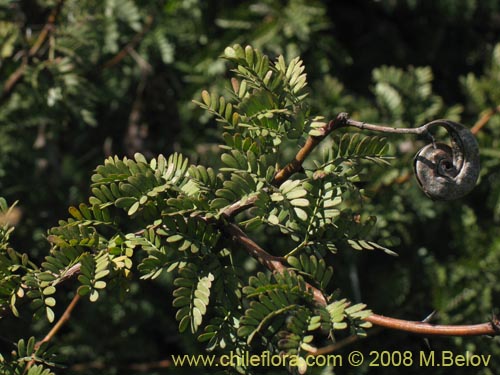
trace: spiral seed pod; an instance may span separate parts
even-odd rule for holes
[[[451,141],[451,145],[440,143],[432,143],[422,148],[416,155],[414,161],[414,167],[416,178],[420,187],[427,196],[434,200],[452,200],[457,199],[469,193],[475,187],[479,174],[480,167],[479,156],[479,148],[476,140],[468,128],[460,124],[447,120],[437,120],[424,125],[428,130],[435,126],[444,126],[450,135]]]

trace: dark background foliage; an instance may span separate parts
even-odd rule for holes
[[[227,44],[251,44],[273,57],[283,54],[287,60],[300,55],[305,62],[315,114],[330,116],[345,110],[357,119],[400,126],[418,126],[428,120],[444,116],[471,125],[500,106],[500,49],[495,50],[500,28],[500,4],[493,0],[312,1],[300,0],[207,1],[197,0],[146,1],[102,1],[0,0],[0,81],[4,89],[0,100],[0,192],[10,202],[19,200],[19,220],[12,245],[41,259],[47,250],[46,231],[66,215],[67,206],[81,202],[88,194],[89,178],[94,168],[108,155],[132,155],[137,151],[149,156],[181,151],[195,162],[215,166],[221,134],[214,120],[192,103],[204,88],[224,92],[225,63],[218,58]],[[488,319],[498,305],[500,260],[500,155],[498,148],[500,121],[494,114],[477,135],[482,151],[483,169],[478,187],[467,198],[452,203],[432,203],[417,188],[410,169],[416,145],[406,138],[392,138],[393,166],[379,169],[366,184],[374,198],[354,210],[378,217],[377,238],[399,254],[396,259],[377,252],[348,253],[331,258],[339,290],[355,301],[361,300],[379,313],[420,320],[436,309],[438,323],[480,322]],[[82,303],[57,341],[68,358],[69,373],[93,374],[140,373],[132,364],[144,363],[147,374],[178,373],[179,369],[154,369],[156,363],[175,353],[203,353],[203,347],[190,336],[177,334],[171,292],[161,281],[134,282],[126,298],[110,291],[95,304]],[[493,374],[500,365],[498,341],[488,338],[430,338],[432,349],[493,355],[491,367],[472,370],[480,374]],[[342,350],[341,354],[354,350],[419,350],[428,347],[423,338],[395,332],[381,331]],[[1,319],[1,351],[6,353],[25,330],[28,317]],[[32,57],[28,55],[55,8],[62,6],[47,40]],[[335,373],[397,374],[401,368],[338,368]],[[264,247],[279,254],[279,241],[263,237],[255,239]],[[43,321],[29,328],[38,337],[48,330]],[[9,80],[24,65],[22,77],[12,85]],[[453,374],[470,373],[470,369],[455,368]],[[450,369],[435,369],[432,373],[450,373]],[[421,369],[411,368],[408,373],[421,373]]]

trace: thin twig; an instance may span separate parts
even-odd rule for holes
[[[64,0],[60,0],[55,7],[51,12],[48,18],[46,23],[40,33],[37,39],[29,51],[29,55],[30,57],[35,55],[43,44],[47,38],[49,34],[53,29],[58,16],[60,13],[64,3]]]
[[[258,200],[258,196],[256,195],[247,199],[243,202],[240,200],[231,205],[224,209],[222,213],[225,217],[229,218],[233,218],[233,217],[249,208],[253,207],[254,203]]]
[[[80,294],[76,293],[69,305],[67,307],[64,312],[56,323],[43,339],[39,341],[35,344],[35,351],[40,348],[43,343],[51,341],[61,328],[70,318],[72,312],[76,305],[80,299]],[[23,373],[27,373],[30,367],[35,363],[34,357],[27,365]]]
[[[287,267],[283,264],[285,258],[274,256],[268,253],[251,239],[235,224],[227,224],[222,227],[222,229],[233,242],[239,245],[249,254],[270,270],[282,273],[287,271]],[[320,305],[325,306],[327,305],[327,300],[321,291],[310,284],[306,283],[306,288],[313,293],[314,300]]]
[[[293,174],[300,171],[305,160],[318,145],[336,129],[349,126],[358,128],[362,130],[370,130],[380,132],[398,134],[404,134],[425,135],[429,133],[429,127],[431,123],[426,124],[417,128],[395,128],[384,126],[371,124],[350,119],[347,113],[339,113],[334,120],[331,120],[321,131],[322,134],[318,136],[309,136],[304,144],[297,153],[293,160],[280,170],[276,174],[273,181],[273,185],[278,186],[289,178]],[[236,202],[224,210],[223,214],[229,217],[233,217],[249,208],[251,208],[258,198],[255,196],[248,199],[243,203],[240,201]]]
[[[355,127],[362,130],[368,130],[386,133],[399,134],[428,135],[429,131],[429,127],[433,124],[429,123],[416,128],[396,128],[385,126],[371,124],[350,119],[347,113],[339,113],[334,120],[330,121],[322,130],[322,135],[318,136],[309,136],[304,146],[299,151],[293,160],[285,167],[276,173],[274,184],[278,185],[285,181],[294,173],[300,171],[304,162],[307,157],[323,139],[325,139],[333,130],[344,127]]]
[[[140,68],[140,79],[136,89],[136,93],[129,116],[129,120],[126,134],[123,142],[128,155],[132,155],[137,152],[139,152],[144,148],[143,146],[145,135],[141,133],[141,127],[140,122],[142,113],[144,94],[148,77],[152,70],[150,65],[132,49],[131,51],[131,55],[136,61]]]
[[[75,277],[79,275],[81,270],[81,263],[76,263],[59,276],[59,275],[54,274],[55,277],[59,277],[59,280],[52,285],[58,285]],[[0,319],[6,317],[11,314],[12,314],[12,310],[7,307],[2,307],[0,310]],[[27,303],[29,300],[19,298],[18,296],[17,301],[23,303]],[[20,284],[23,289],[29,289],[29,287],[24,284]],[[28,293],[24,293],[24,297],[26,297]]]
[[[39,50],[46,40],[48,36],[53,29],[56,21],[61,11],[64,4],[64,0],[59,0],[56,6],[52,10],[46,22],[37,39],[26,55],[24,55],[21,64],[8,78],[5,83],[0,96],[0,104],[10,97],[16,85],[20,82],[23,77],[30,59],[37,54]]]
[[[43,343],[48,342],[54,337],[61,328],[70,318],[72,312],[81,297],[77,292],[70,303],[55,325],[52,328],[46,336],[40,341],[35,344],[35,349],[38,349]]]
[[[304,162],[307,157],[323,139],[325,139],[333,130],[346,125],[346,121],[348,121],[348,115],[345,113],[339,113],[336,118],[328,123],[322,130],[322,135],[318,136],[309,136],[304,145],[298,152],[293,160],[282,169],[277,172],[274,179],[273,184],[278,186],[289,178],[294,173],[300,171]]]
[[[345,113],[341,113],[337,115],[336,119],[329,122],[322,130],[322,135],[318,136],[309,136],[304,144],[297,153],[294,159],[276,173],[272,183],[275,186],[279,186],[291,176],[302,169],[302,165],[310,153],[335,129],[345,125],[348,115]],[[223,213],[226,217],[231,218],[253,206],[258,197],[254,196],[247,199],[243,202],[241,200],[224,209]]]
[[[471,129],[471,133],[475,135],[476,134],[485,126],[494,115],[500,112],[500,105],[495,108],[490,109],[480,117]]]
[[[369,130],[387,133],[424,135],[428,133],[429,123],[417,128],[395,128],[384,126],[370,124],[350,119],[347,113],[339,113],[334,120],[332,120],[321,129],[321,135],[317,136],[309,136],[304,144],[297,153],[293,160],[280,170],[276,174],[273,181],[273,186],[278,186],[288,179],[293,174],[300,171],[305,160],[318,145],[336,129],[349,126]],[[224,210],[223,214],[229,217],[233,217],[249,208],[251,208],[258,198],[255,196],[248,199],[243,203],[240,200]]]
[[[360,340],[366,338],[363,336],[355,335],[351,335],[339,341],[314,350],[309,352],[312,355],[316,356],[323,355],[335,352]],[[375,327],[375,328],[368,330],[366,333],[368,337],[372,337],[378,334],[383,331],[383,327]]]
[[[23,56],[23,59],[20,66],[8,77],[2,89],[2,92],[0,96],[0,103],[4,102],[5,100],[9,98],[15,86],[19,83],[25,72],[28,62],[27,56]]]
[[[428,134],[428,124],[415,128],[395,128],[386,126],[378,125],[371,124],[354,120],[347,118],[344,126],[349,126],[358,128],[362,130],[368,130],[386,133],[399,134],[404,134],[423,135]]]
[[[109,68],[117,64],[130,53],[130,51],[136,48],[138,44],[142,41],[144,37],[151,27],[153,25],[154,17],[150,15],[148,15],[145,21],[144,27],[131,39],[129,43],[122,48],[116,55],[103,64],[102,68]]]

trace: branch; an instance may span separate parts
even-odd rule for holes
[[[43,44],[48,36],[50,31],[52,31],[54,27],[57,18],[60,13],[64,3],[64,0],[59,0],[55,8],[51,12],[48,18],[46,23],[40,33],[36,41],[30,49],[29,54],[30,57],[35,55]]]
[[[70,303],[55,325],[52,328],[46,336],[40,341],[35,344],[35,349],[38,349],[43,343],[48,342],[54,337],[61,328],[70,318],[72,312],[76,305],[80,299],[80,296],[77,292]]]
[[[347,113],[342,112],[337,115],[335,119],[330,121],[322,130],[322,135],[318,136],[309,136],[304,145],[297,153],[294,159],[283,168],[276,173],[273,181],[273,185],[278,186],[288,179],[293,174],[300,171],[305,160],[318,145],[336,129],[349,126],[358,128],[364,130],[364,129],[388,133],[426,135],[428,132],[429,123],[417,128],[395,128],[384,126],[370,124],[350,119]],[[252,197],[242,204],[240,200],[224,210],[223,214],[229,217],[233,217],[251,207],[258,197]]]
[[[335,352],[360,340],[366,338],[363,336],[355,335],[351,335],[339,341],[326,346],[309,351],[310,354],[316,356],[323,355]],[[376,335],[383,331],[384,328],[378,327],[368,330],[366,335],[371,338]]]
[[[472,325],[435,325],[418,321],[411,321],[398,319],[375,314],[364,319],[374,325],[391,329],[418,334],[425,335],[459,336],[500,335],[500,321],[495,316],[490,322]],[[240,245],[249,254],[270,270],[282,273],[289,269],[283,264],[284,258],[272,256],[268,253],[246,235],[239,227],[234,224],[224,225],[222,229],[235,243]],[[326,306],[327,302],[326,298],[320,290],[308,283],[306,283],[308,289],[312,291],[315,301],[321,306]]]
[[[324,139],[335,129],[341,127],[346,126],[346,121],[349,121],[347,113],[339,113],[336,118],[328,123],[323,129],[323,134],[319,136],[309,136],[306,141],[305,145],[301,148],[292,161],[282,169],[276,173],[273,183],[274,185],[278,186],[289,178],[292,174],[301,170],[303,163],[307,157],[323,139]]]
[[[282,169],[277,172],[272,183],[274,186],[278,186],[289,178],[293,174],[300,171],[302,167],[302,165],[306,158],[314,149],[336,126],[334,126],[336,120],[332,120],[325,129],[325,135],[321,136],[309,136],[304,146],[299,151],[293,160]],[[256,195],[245,200],[243,204],[241,200],[239,200],[223,210],[223,215],[229,218],[233,217],[249,208],[251,208],[258,198]]]
[[[487,111],[486,113],[481,116],[471,129],[471,133],[475,135],[476,134],[487,124],[493,115],[497,114],[500,110],[500,106],[495,107],[497,108],[492,108]]]
[[[71,314],[76,305],[80,299],[80,295],[77,293],[73,298],[69,305],[68,305],[66,309],[59,319],[46,336],[35,344],[35,351],[38,350],[43,343],[51,341],[52,339],[66,322],[70,319]],[[27,365],[25,369],[23,374],[26,374],[31,366],[35,363],[34,357]]]
[[[58,282],[53,285],[58,285],[79,275],[81,270],[81,263],[76,263],[68,269],[62,274],[61,274]],[[12,310],[7,307],[8,306],[4,306],[0,308],[0,319],[6,317],[12,313]],[[27,300],[22,300],[19,296],[17,301],[22,301],[22,303],[27,303]],[[22,288],[28,289],[27,285],[22,284]],[[27,293],[24,293],[23,299],[27,296]],[[54,276],[59,277],[59,275],[54,274]]]
[[[251,239],[235,224],[227,224],[222,227],[223,232],[237,244],[238,244],[250,255],[256,259],[270,270],[282,273],[288,269],[283,263],[285,259],[281,257],[274,256],[268,253]],[[327,306],[327,300],[321,291],[310,284],[306,283],[307,288],[313,293],[314,300],[320,305],[323,306]]]
[[[64,0],[59,0],[56,6],[52,10],[48,18],[46,23],[38,36],[38,38],[28,52],[27,56],[25,55],[21,64],[8,78],[5,83],[0,96],[0,104],[10,97],[15,87],[21,80],[26,70],[30,58],[36,55],[40,48],[46,40],[49,34],[53,29],[58,16],[60,13],[64,4]]]
[[[495,316],[490,322],[472,325],[438,325],[417,321],[408,321],[374,314],[365,319],[375,325],[392,329],[424,335],[460,336],[500,335],[500,322]]]
[[[75,276],[79,275],[81,270],[81,263],[77,263],[75,264],[65,271],[63,275],[61,275],[61,278],[58,284],[63,282],[74,277]]]
[[[428,134],[428,124],[415,128],[395,128],[386,126],[376,125],[371,124],[350,119],[351,118],[346,118],[345,122],[343,126],[348,126],[355,127],[362,130],[369,130],[386,133],[401,134],[405,134],[424,135]]]
[[[230,206],[224,209],[222,213],[225,217],[230,218],[231,218],[244,211],[247,209],[252,207],[255,202],[258,198],[258,196],[253,196],[247,199],[246,199],[244,203],[240,200],[234,203]]]
[[[334,130],[340,128],[349,126],[364,130],[369,130],[387,133],[400,134],[404,134],[425,135],[429,134],[429,128],[431,123],[426,124],[417,128],[396,128],[385,126],[371,124],[350,119],[347,113],[342,112],[337,115],[335,119],[330,121],[322,130],[323,135],[317,136],[309,136],[304,145],[298,152],[293,160],[280,170],[276,174],[273,181],[273,185],[278,186],[289,178],[293,174],[300,171],[305,160],[309,155],[319,144],[323,140]],[[258,197],[248,199],[243,205],[240,201],[235,203],[225,210],[224,214],[229,217],[233,217],[239,213],[251,207]]]
[[[332,120],[322,129],[324,133],[320,136],[309,136],[306,141],[303,147],[299,150],[294,159],[283,168],[277,172],[274,178],[273,183],[274,186],[279,186],[293,174],[300,171],[304,162],[307,157],[316,147],[323,140],[335,129],[341,127],[346,126],[345,122],[348,121],[348,113],[339,113],[334,120]],[[234,203],[223,211],[223,215],[229,218],[231,218],[253,206],[253,205],[258,198],[259,197],[255,196],[248,199],[243,203],[240,200]]]
[[[25,55],[21,64],[7,79],[2,90],[0,97],[0,103],[4,102],[5,100],[9,98],[14,88],[23,76],[25,72],[27,66],[28,60]]]
[[[144,27],[131,39],[129,43],[122,48],[116,55],[103,64],[102,69],[109,68],[117,64],[130,53],[130,51],[134,50],[137,46],[143,39],[146,34],[150,29],[154,20],[154,16],[148,15],[145,21]]]

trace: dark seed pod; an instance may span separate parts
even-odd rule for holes
[[[467,194],[475,187],[479,174],[480,169],[479,154],[479,148],[475,138],[468,128],[460,124],[447,120],[437,120],[424,125],[428,130],[435,126],[444,126],[450,135],[451,141],[451,145],[440,143],[432,143],[422,148],[416,155],[414,161],[414,167],[416,178],[420,187],[427,196],[434,200],[452,200],[460,198]]]

